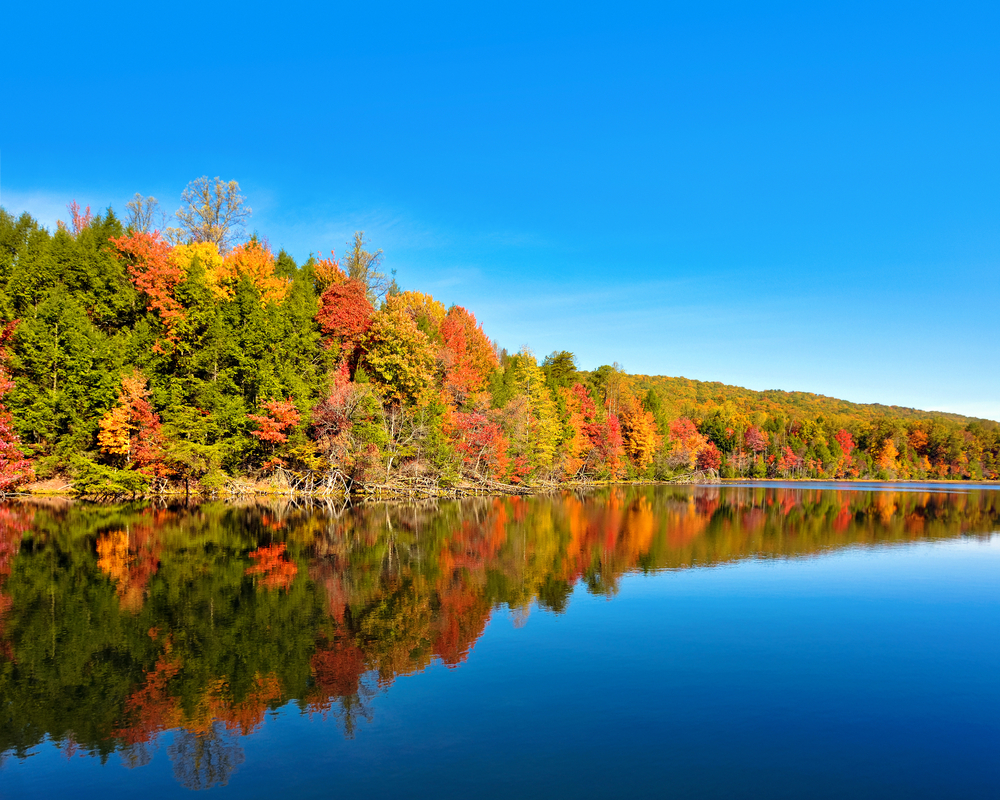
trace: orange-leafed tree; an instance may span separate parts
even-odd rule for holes
[[[246,243],[238,245],[225,256],[224,263],[229,279],[237,281],[244,278],[256,287],[265,303],[269,302],[280,303],[287,297],[291,284],[290,280],[274,274],[275,268],[275,259],[269,248],[258,240],[252,239]]]
[[[291,397],[286,400],[273,400],[263,403],[264,414],[256,415],[248,415],[248,419],[256,423],[258,428],[251,431],[251,435],[263,442],[277,444],[286,443],[288,431],[298,425],[301,417]]]
[[[641,403],[628,391],[622,391],[619,397],[619,419],[622,437],[626,453],[635,467],[642,472],[651,462],[663,438],[658,432],[655,419],[652,413],[644,409]]]
[[[475,316],[462,307],[453,305],[440,325],[440,332],[443,342],[441,357],[444,375],[444,388],[457,403],[464,402],[470,395],[483,391],[490,374],[499,367],[493,346],[483,331],[481,324],[477,323]]]
[[[926,453],[929,440],[927,433],[919,428],[915,428],[910,434],[908,438],[909,445],[917,454],[922,455]]]
[[[135,371],[123,377],[122,386],[116,405],[101,418],[98,439],[98,444],[104,453],[132,468],[152,477],[165,477],[167,471],[163,459],[163,447],[160,419],[149,402],[146,378],[139,372]]]
[[[566,409],[566,418],[564,423],[563,440],[561,450],[563,475],[568,478],[572,478],[580,474],[586,467],[592,443],[587,435],[587,412],[592,418],[595,412],[594,404],[582,386],[577,384],[572,387],[559,387],[558,392]],[[582,393],[575,390],[578,385]],[[583,403],[587,403],[586,410]]]
[[[877,463],[880,468],[889,472],[896,472],[898,469],[897,457],[899,454],[894,441],[892,437],[888,437],[883,444],[878,453],[877,459]]]
[[[287,442],[289,432],[299,424],[301,416],[291,397],[286,400],[273,400],[263,403],[263,414],[248,414],[248,419],[257,425],[256,429],[250,431],[251,435],[260,441],[269,445],[272,456],[265,465],[265,468],[283,465],[284,461],[276,456],[278,446]]]

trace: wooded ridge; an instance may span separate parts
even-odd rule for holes
[[[847,402],[808,393],[752,390],[679,378],[627,374],[616,365],[581,372],[571,351],[555,351],[539,361],[528,349],[510,354],[488,338],[472,312],[417,291],[401,291],[362,232],[356,233],[344,256],[311,257],[302,265],[261,238],[240,235],[249,212],[235,182],[200,179],[185,192],[176,228],[156,225],[158,204],[137,194],[123,219],[70,204],[70,222],[50,233],[25,213],[16,218],[0,208],[0,491],[42,483],[90,495],[115,496],[173,491],[231,493],[279,484],[311,492],[365,492],[367,487],[512,491],[564,482],[673,479],[697,471],[716,471],[724,477],[947,479],[997,479],[1000,468],[1000,424],[952,414]]]

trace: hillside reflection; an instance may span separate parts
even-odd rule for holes
[[[193,789],[222,785],[245,759],[240,739],[260,727],[268,711],[292,702],[305,713],[335,717],[348,737],[372,714],[371,699],[399,676],[420,671],[436,660],[452,668],[464,662],[496,609],[506,607],[523,621],[533,605],[562,613],[576,584],[611,597],[624,573],[711,565],[743,559],[807,556],[841,548],[990,534],[1000,528],[1000,491],[973,490],[963,494],[726,487],[690,488],[616,488],[592,494],[340,509],[289,505],[103,506],[58,501],[0,505],[0,756],[22,757],[47,738],[66,751],[119,756],[130,768],[148,763],[161,733],[173,730],[167,750],[178,782]]]

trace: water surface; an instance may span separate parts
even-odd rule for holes
[[[63,502],[0,505],[0,797],[45,797],[71,789],[78,798],[136,791],[148,797],[184,795],[194,788],[241,797],[362,792],[367,796],[602,797],[641,793],[683,797],[1000,797],[1000,535],[1000,492],[985,487],[776,486],[617,488],[597,493],[344,509],[320,505],[96,506]]]

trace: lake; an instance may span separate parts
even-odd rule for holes
[[[1000,490],[965,485],[756,484],[697,487],[614,487],[586,493],[349,508],[320,503],[94,505],[57,499],[0,504],[0,798],[139,794],[144,800],[204,790],[235,797],[606,797],[636,795],[680,797],[1000,797]]]

